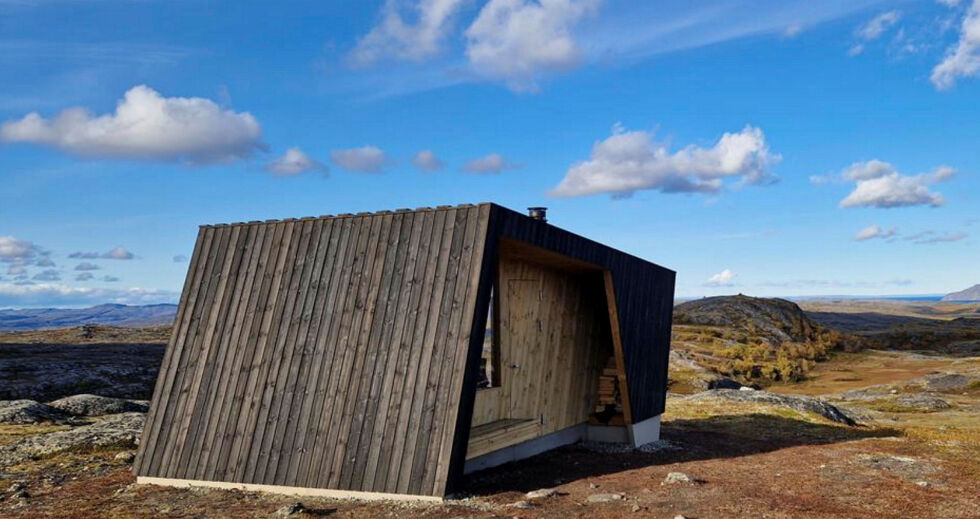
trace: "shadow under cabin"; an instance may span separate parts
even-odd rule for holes
[[[201,228],[134,468],[139,483],[230,488],[327,497],[440,499],[463,486],[467,474],[583,440],[643,444],[657,439],[665,401],[675,272],[546,223],[544,208],[532,208],[527,216],[492,203],[208,226]]]

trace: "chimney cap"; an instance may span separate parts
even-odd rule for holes
[[[546,213],[548,207],[536,206],[534,207],[528,207],[528,216],[533,219],[538,220],[543,222],[547,222]]]

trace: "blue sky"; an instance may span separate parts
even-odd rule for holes
[[[840,294],[869,295],[945,293],[979,282],[980,176],[980,0],[671,2],[628,0],[390,0],[379,2],[253,2],[0,0],[0,307],[71,306],[108,302],[142,303],[176,301],[199,224],[489,201],[517,209],[546,204],[551,222],[678,271],[678,297],[733,293],[788,296]]]

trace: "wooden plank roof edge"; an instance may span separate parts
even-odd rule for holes
[[[496,209],[509,212],[541,225],[546,225],[557,230],[568,234],[578,239],[609,249],[638,261],[648,264],[660,269],[676,274],[676,271],[653,262],[570,231],[547,222],[541,222],[514,210],[492,202],[480,202],[478,203],[464,203],[456,205],[439,205],[434,208],[425,206],[413,209],[401,208],[394,210],[383,210],[372,212],[344,213],[336,215],[327,214],[314,217],[291,218],[260,220],[255,220],[247,222],[236,222],[228,224],[221,223],[200,225],[201,228],[210,228],[230,226],[270,224],[285,222],[307,221],[325,219],[334,219],[364,217],[378,215],[411,212],[443,211],[453,209],[478,207],[488,205]]]
[[[481,202],[477,203],[463,203],[455,205],[439,205],[434,208],[426,206],[420,207],[414,209],[408,208],[400,208],[393,210],[382,210],[353,213],[327,214],[316,216],[307,216],[299,218],[287,218],[244,221],[228,223],[202,224],[198,226],[201,228],[213,228],[231,226],[240,226],[268,224],[287,222],[351,218],[390,214],[395,214],[415,212],[446,211],[445,210],[477,207],[487,205],[497,205],[490,202]]]

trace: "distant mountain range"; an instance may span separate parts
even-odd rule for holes
[[[176,313],[177,306],[172,304],[162,304],[135,306],[116,304],[104,304],[82,309],[45,308],[37,309],[0,309],[0,330],[29,330],[68,327],[93,324],[127,327],[155,326],[172,324]]]
[[[980,283],[965,290],[948,294],[941,299],[944,301],[980,301]]]

